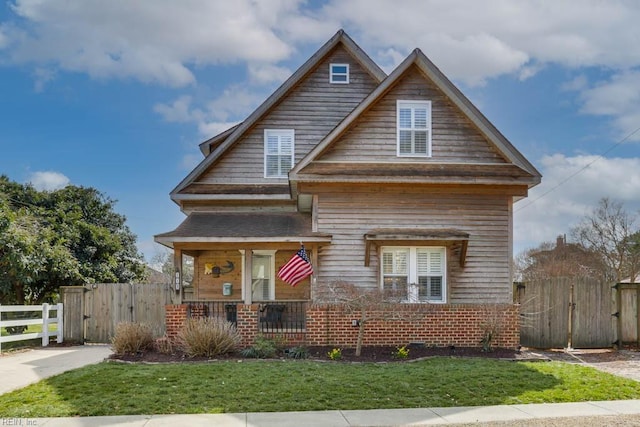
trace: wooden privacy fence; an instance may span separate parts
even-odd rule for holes
[[[614,286],[617,292],[616,299],[617,310],[615,314],[619,320],[618,325],[617,332],[619,340],[622,344],[629,344],[634,343],[640,349],[640,283],[619,283]]]
[[[521,323],[521,344],[528,347],[541,348],[604,348],[613,346],[617,340],[615,312],[617,312],[613,284],[589,278],[553,278],[517,284],[514,292],[515,302],[520,303]]]
[[[42,338],[42,346],[48,346],[51,337],[55,337],[57,343],[63,343],[63,303],[52,305],[47,304],[28,306],[14,306],[0,305],[0,330],[4,329],[10,334],[5,336],[0,336],[0,351],[4,342],[12,342]],[[38,325],[42,327],[40,332],[25,333],[30,325]],[[56,325],[55,331],[50,331],[50,325]],[[52,318],[51,315],[53,311],[57,315]]]
[[[520,303],[521,323],[520,333],[522,346],[541,348],[604,348],[614,346],[632,345],[640,348],[640,283],[623,283],[613,284],[589,278],[553,278],[514,284],[514,302]]]
[[[66,341],[80,342],[109,343],[115,332],[117,324],[121,322],[131,322],[150,324],[155,336],[162,336],[165,332],[165,304],[171,304],[175,293],[169,284],[110,284],[94,284],[83,286],[61,288],[63,302],[65,306],[64,336]]]

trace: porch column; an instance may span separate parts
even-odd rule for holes
[[[172,277],[173,283],[173,288],[179,296],[178,303],[181,303],[183,294],[182,283],[183,278],[182,273],[182,250],[180,249],[174,248],[174,269],[175,271],[173,279]]]
[[[243,270],[244,277],[244,283],[245,285],[243,291],[244,294],[243,297],[244,302],[247,306],[252,304],[252,248],[244,248],[244,272]]]

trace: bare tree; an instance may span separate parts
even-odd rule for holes
[[[402,320],[409,321],[422,319],[427,311],[431,309],[432,305],[427,303],[413,304],[406,304],[407,292],[397,291],[387,291],[378,288],[374,289],[362,288],[350,283],[338,281],[326,285],[317,293],[318,302],[336,304],[353,317],[357,319],[359,329],[356,345],[355,355],[360,357],[367,323],[376,320]]]
[[[605,262],[609,277],[618,281],[622,280],[627,275],[635,273],[633,260],[637,260],[640,245],[634,245],[634,223],[637,219],[637,215],[629,214],[624,208],[621,202],[612,201],[608,198],[602,198],[591,214],[586,216],[579,225],[572,229],[571,233],[575,240],[585,247],[599,254]]]
[[[164,247],[157,247],[154,255],[151,260],[151,265],[153,266],[172,279],[176,270],[174,263],[174,254],[172,250]],[[194,258],[183,254],[182,272],[183,278],[183,284],[187,285],[192,283],[194,275]]]
[[[520,253],[514,260],[517,281],[528,281],[558,277],[600,277],[604,275],[607,269],[600,254],[585,248],[580,243],[568,243],[565,236],[558,236],[555,245],[550,242],[544,242],[537,247]]]

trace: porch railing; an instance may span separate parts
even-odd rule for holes
[[[258,316],[257,328],[259,332],[266,333],[297,333],[306,331],[306,317],[307,301],[264,301],[262,302],[256,302],[258,309]],[[187,317],[216,317],[223,318],[237,326],[237,305],[244,303],[241,301],[187,301]]]
[[[287,333],[306,332],[306,313],[307,301],[271,301],[259,303],[258,322],[258,328],[260,332],[266,333],[289,332]]]
[[[235,325],[237,325],[237,305],[243,302],[241,301],[194,301],[185,303],[187,306],[187,317],[217,317],[225,319]]]

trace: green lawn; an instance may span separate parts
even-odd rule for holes
[[[41,417],[143,414],[301,411],[315,410],[432,407],[627,399],[640,399],[640,382],[624,379],[583,366],[558,362],[514,362],[485,359],[435,358],[413,363],[361,364],[303,361],[225,361],[208,363],[149,365],[106,362],[76,370],[42,381],[37,384],[0,396],[0,417]]]

